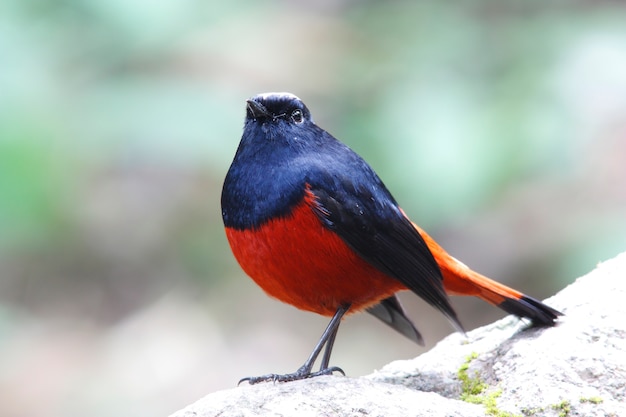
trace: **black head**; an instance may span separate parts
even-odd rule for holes
[[[345,203],[356,190],[360,190],[359,197],[377,204],[395,204],[393,199],[375,173],[364,160],[330,134],[313,123],[308,109],[298,97],[288,93],[265,93],[247,99],[247,114],[243,135],[231,166],[226,176],[222,193],[222,212],[225,226],[238,229],[254,228],[273,218],[288,215],[295,204],[301,204],[307,185],[334,198],[340,195]]]
[[[284,93],[265,93],[257,95],[247,100],[247,105],[246,122],[254,121],[259,123],[274,122],[286,122],[295,125],[300,125],[306,121],[311,122],[311,116],[309,110],[299,98],[293,94],[282,92]]]
[[[223,217],[226,226],[239,228],[257,226],[270,218],[288,213],[292,206],[300,201],[304,193],[306,183],[314,171],[324,171],[335,165],[342,166],[341,157],[350,152],[347,148],[325,131],[314,124],[308,109],[298,97],[289,93],[263,93],[255,96],[247,100],[246,118],[242,138],[224,183],[222,198]]]

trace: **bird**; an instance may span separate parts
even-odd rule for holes
[[[224,181],[221,197],[222,216],[227,239],[235,258],[245,273],[270,296],[303,310],[330,317],[330,322],[304,364],[294,372],[242,378],[239,382],[254,384],[266,381],[285,382],[344,372],[340,367],[328,365],[340,323],[345,315],[366,311],[416,343],[423,345],[423,338],[397,298],[398,291],[410,290],[443,314],[457,330],[464,333],[464,328],[450,302],[450,295],[475,296],[507,312],[530,320],[532,326],[554,326],[562,313],[531,297],[477,273],[450,255],[406,215],[377,174],[364,159],[315,123],[307,106],[294,94],[283,92],[257,94],[246,101],[246,114],[242,137]],[[323,348],[324,352],[318,371],[312,370]]]

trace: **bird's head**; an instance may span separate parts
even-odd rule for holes
[[[257,95],[247,100],[247,104],[246,123],[253,121],[260,123],[275,122],[286,122],[293,125],[300,125],[312,119],[309,110],[298,97],[290,93],[283,92],[281,93],[265,93]]]

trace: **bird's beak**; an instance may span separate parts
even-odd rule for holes
[[[271,117],[270,113],[265,106],[258,102],[252,99],[248,99],[250,100],[247,100],[247,107],[250,112],[255,119],[257,118],[264,117]]]

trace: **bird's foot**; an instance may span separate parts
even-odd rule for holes
[[[253,385],[258,383],[270,381],[277,382],[287,382],[311,378],[324,375],[331,375],[335,372],[338,372],[345,376],[345,372],[340,368],[335,366],[333,367],[326,368],[316,372],[310,372],[310,370],[303,367],[297,370],[296,372],[288,374],[269,374],[261,376],[242,378],[238,383],[239,386],[242,382],[248,382],[249,385]]]

